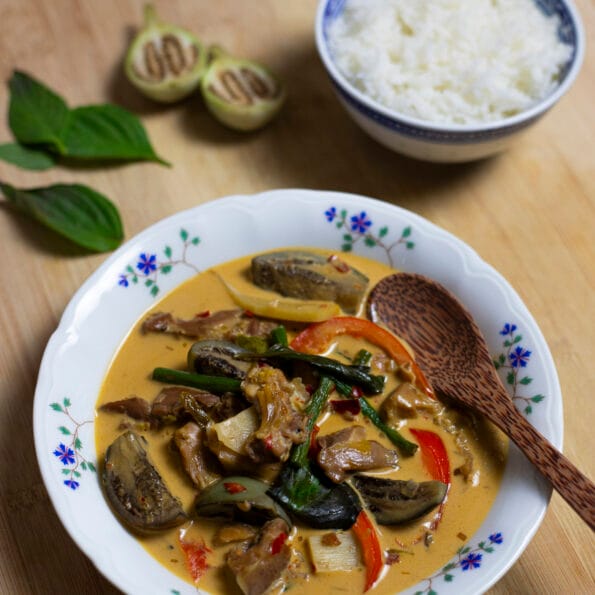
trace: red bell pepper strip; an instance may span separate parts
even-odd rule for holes
[[[430,397],[435,398],[434,391],[415,361],[397,337],[388,331],[369,320],[355,317],[346,316],[342,317],[334,317],[322,322],[310,325],[295,337],[291,343],[291,348],[302,353],[319,354],[327,350],[333,340],[337,337],[345,334],[356,337],[361,337],[381,348],[399,365],[409,364],[415,376],[418,388]]]
[[[288,536],[287,533],[281,532],[272,542],[270,548],[271,555],[276,555],[281,552],[283,546],[287,540]]]
[[[383,558],[383,554],[377,532],[369,517],[363,509],[359,514],[352,529],[360,544],[361,549],[366,569],[366,578],[364,591],[368,591],[375,583],[378,579],[382,571],[384,565]]]
[[[308,453],[308,458],[312,460],[316,460],[319,453],[321,449],[319,445],[317,440],[317,436],[321,428],[318,425],[314,424],[311,434],[310,439],[310,443]]]
[[[180,535],[179,542],[182,550],[185,556],[186,565],[191,576],[196,584],[210,567],[207,558],[212,551],[202,540],[198,541],[186,541]]]
[[[434,480],[440,481],[450,487],[451,482],[450,465],[449,458],[443,442],[439,435],[429,430],[410,428],[410,431],[419,443],[423,464]],[[442,517],[446,501],[444,500],[440,506],[433,525],[434,530],[437,527]]]
[[[236,482],[224,482],[223,486],[228,493],[233,494],[240,493],[247,490],[247,488],[241,484]]]
[[[450,470],[450,464],[447,452],[443,442],[439,435],[434,432],[427,430],[410,428],[410,431],[418,442],[420,447],[422,459],[424,466],[433,478],[450,486],[451,481]]]

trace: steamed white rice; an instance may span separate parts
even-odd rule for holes
[[[572,48],[558,40],[558,18],[545,16],[531,0],[347,0],[342,13],[329,27],[329,49],[338,68],[361,92],[387,107],[415,118],[447,124],[464,124],[485,123],[511,116],[527,109],[552,92],[557,87],[560,70],[571,57]]]

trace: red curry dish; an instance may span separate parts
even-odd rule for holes
[[[322,588],[333,591],[393,593],[412,585],[442,566],[476,531],[497,493],[506,455],[506,441],[487,423],[468,412],[455,409],[439,400],[405,344],[364,314],[369,289],[393,269],[355,255],[290,249],[238,259],[197,275],[160,301],[130,332],[112,362],[97,402],[96,443],[101,460],[104,493],[115,515],[155,559],[182,578],[209,593],[310,593]]]

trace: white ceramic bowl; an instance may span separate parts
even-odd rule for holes
[[[561,75],[560,83],[552,93],[534,106],[510,118],[479,125],[454,125],[429,122],[396,112],[382,105],[359,91],[338,69],[329,50],[327,35],[329,24],[341,14],[346,0],[320,0],[315,25],[315,33],[318,52],[341,103],[356,123],[373,138],[394,151],[422,160],[440,162],[464,162],[486,157],[502,151],[546,113],[568,90],[578,75],[584,55],[584,32],[580,15],[571,0],[535,0],[537,6],[547,14],[556,14],[560,21],[558,36],[564,42],[571,45],[573,49],[571,57]]]
[[[510,285],[464,243],[415,214],[383,202],[351,194],[301,190],[278,190],[252,196],[236,196],[210,202],[169,217],[145,230],[114,252],[82,286],[69,304],[43,355],[34,402],[34,429],[36,453],[46,488],[58,515],[75,542],[105,576],[126,593],[148,595],[174,593],[196,595],[198,589],[176,577],[154,560],[115,518],[102,495],[94,446],[95,402],[112,357],[134,323],[163,295],[200,270],[242,255],[287,246],[314,246],[339,251],[347,249],[405,270],[425,274],[445,285],[467,305],[486,337],[492,356],[505,362],[501,371],[504,382],[511,373],[515,382],[508,384],[512,397],[539,431],[559,448],[562,442],[562,403],[556,371],[547,346],[534,319]],[[477,533],[454,555],[448,569],[439,569],[406,593],[434,591],[440,595],[478,595],[497,581],[517,559],[538,528],[552,492],[517,449],[512,446],[500,490],[493,507]]]

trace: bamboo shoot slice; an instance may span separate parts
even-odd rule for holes
[[[313,535],[308,538],[308,545],[313,565],[316,573],[327,572],[349,572],[355,567],[362,566],[361,556],[358,544],[351,532],[328,532],[323,534]]]

